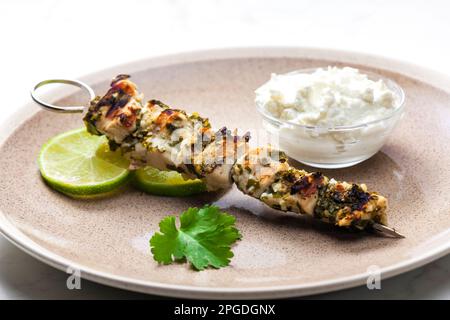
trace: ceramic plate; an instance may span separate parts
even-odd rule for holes
[[[375,72],[393,79],[403,87],[407,96],[406,114],[383,149],[370,159],[354,167],[340,170],[324,170],[324,174],[348,181],[363,182],[389,198],[389,223],[406,235],[406,239],[392,239],[369,235],[349,234],[299,216],[275,212],[234,189],[222,194],[212,194],[188,198],[168,198],[146,195],[131,189],[111,198],[95,201],[72,200],[48,188],[40,178],[36,162],[40,146],[51,137],[61,132],[82,126],[81,115],[64,115],[41,110],[32,103],[21,108],[1,130],[0,165],[0,227],[3,234],[24,251],[63,271],[69,266],[80,269],[83,277],[104,284],[147,293],[188,298],[270,298],[300,296],[365,284],[371,265],[380,268],[382,279],[410,270],[450,252],[450,80],[445,76],[411,65],[383,58],[353,53],[314,49],[288,48],[256,48],[206,51],[144,60],[93,74],[84,78],[99,93],[104,92],[113,76],[119,73],[129,73],[148,99],[157,98],[171,105],[207,116],[216,127],[259,128],[261,120],[254,107],[254,90],[268,79],[272,72],[282,73],[297,69],[335,65],[348,65]],[[230,266],[219,270],[194,271],[185,264],[158,266],[153,260],[149,251],[148,241],[163,216],[179,213],[191,206],[200,206],[205,203],[216,203],[237,217],[237,224],[244,237],[234,248],[235,255]],[[80,101],[77,93],[53,90],[47,98],[66,103]]]

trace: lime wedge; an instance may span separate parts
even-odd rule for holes
[[[125,183],[128,179],[130,173],[127,169],[128,165],[128,161],[120,155],[120,151],[110,151],[107,140],[104,136],[98,136],[92,135],[83,128],[63,133],[50,139],[42,148],[38,160],[40,172],[45,181],[54,189],[72,197],[88,197],[109,194]]]
[[[136,187],[145,192],[151,194],[165,196],[171,196],[176,197],[187,196],[207,191],[206,190],[206,186],[200,179],[189,180],[185,180],[180,173],[173,171],[161,171],[152,167],[144,167],[146,168],[139,169],[134,172],[133,183]]]

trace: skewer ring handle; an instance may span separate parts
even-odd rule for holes
[[[92,88],[83,82],[78,80],[66,79],[51,79],[45,80],[40,82],[35,85],[31,91],[31,95],[32,99],[42,107],[47,110],[63,113],[81,113],[85,110],[85,106],[59,106],[45,102],[38,97],[36,93],[37,89],[41,87],[49,84],[58,83],[72,85],[83,89],[88,92],[91,102],[95,98],[95,94]]]

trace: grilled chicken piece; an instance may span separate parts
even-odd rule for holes
[[[346,182],[338,182],[325,176],[318,172],[311,173],[291,167],[288,163],[285,155],[270,148],[259,148],[252,150],[237,161],[232,170],[232,177],[239,189],[244,193],[260,200],[269,206],[277,210],[294,212],[302,214],[306,214],[341,227],[354,227],[358,229],[364,229],[374,223],[387,224],[387,218],[386,214],[387,202],[386,198],[374,192],[368,192],[365,185],[350,184]]]
[[[365,229],[376,223],[386,225],[387,221],[386,215],[387,199],[374,192],[368,192],[366,186],[337,181],[330,179],[318,172],[312,173],[290,167],[284,154],[268,147],[264,148],[248,149],[249,135],[239,136],[224,128],[214,132],[208,120],[195,113],[188,115],[185,111],[171,108],[160,101],[152,100],[143,105],[142,96],[127,75],[118,75],[111,84],[111,89],[102,97],[97,97],[92,103],[84,120],[90,133],[107,136],[112,149],[120,148],[131,161],[131,169],[135,169],[149,164],[161,170],[175,170],[181,173],[187,178],[202,178],[210,191],[227,188],[234,182],[243,193],[258,199],[274,209],[306,214],[341,227],[354,227],[358,229]]]
[[[122,144],[131,134],[137,130],[138,120],[139,114],[142,108],[142,94],[139,93],[135,84],[128,80],[129,75],[119,75],[111,82],[111,87],[103,97],[98,97],[91,102],[91,105],[84,119],[88,129],[92,133],[105,135],[112,141],[117,144]]]
[[[132,169],[150,165],[161,170],[175,170],[183,174],[184,178],[199,178],[205,181],[209,192],[230,187],[232,183],[230,171],[238,156],[243,153],[250,136],[246,135],[241,137],[231,133],[225,127],[215,133],[208,120],[195,113],[188,116],[185,111],[171,108],[159,101],[153,99],[143,106],[141,96],[134,84],[128,80],[128,76],[120,75],[111,83],[111,88],[104,97],[98,97],[92,102],[87,114],[84,119],[89,132],[99,135],[105,135],[108,139],[112,149],[121,148],[125,155],[130,161]]]

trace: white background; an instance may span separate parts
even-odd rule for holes
[[[36,81],[53,77],[65,77],[74,78],[111,66],[141,58],[170,53],[217,47],[275,45],[323,47],[372,53],[387,56],[425,66],[450,75],[450,6],[446,0],[411,1],[361,0],[334,1],[316,0],[305,1],[261,0],[169,0],[78,0],[74,1],[48,0],[0,0],[1,70],[0,84],[2,95],[0,123],[20,105],[29,100],[29,89]],[[27,256],[1,238],[0,243],[0,298],[125,298],[142,296],[82,281],[83,290],[74,292],[65,289],[65,274],[44,265]],[[402,276],[382,282],[383,290],[375,292],[362,287],[323,296],[330,298],[450,298],[450,256]]]

